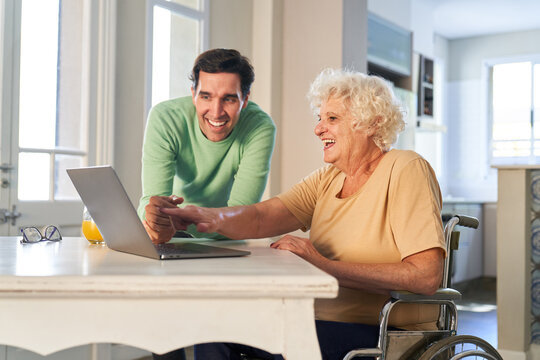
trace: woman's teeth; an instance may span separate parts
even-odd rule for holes
[[[329,139],[324,139],[322,140],[325,147],[327,147],[331,144],[334,144],[335,142],[335,140]]]

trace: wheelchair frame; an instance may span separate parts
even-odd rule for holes
[[[344,360],[369,357],[379,360],[453,360],[464,359],[472,356],[476,359],[503,360],[500,354],[488,343],[481,338],[465,335],[457,335],[457,308],[454,301],[461,299],[461,294],[456,290],[451,288],[451,270],[453,251],[458,249],[459,243],[459,232],[454,231],[455,225],[477,229],[479,222],[477,218],[461,215],[453,215],[447,223],[444,232],[447,254],[444,265],[442,285],[434,295],[428,296],[416,294],[405,291],[394,291],[390,293],[391,298],[386,302],[381,311],[380,318],[379,338],[377,348],[352,350],[345,355]],[[439,318],[437,324],[438,330],[426,331],[388,331],[388,319],[393,307],[399,303],[436,304],[440,306]]]

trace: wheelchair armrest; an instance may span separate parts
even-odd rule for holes
[[[457,300],[461,299],[461,293],[455,289],[449,288],[439,288],[434,295],[425,295],[417,294],[406,291],[392,291],[390,294],[392,298],[406,302],[410,302],[426,300]]]

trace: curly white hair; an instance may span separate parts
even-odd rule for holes
[[[397,139],[398,134],[402,131],[405,125],[403,118],[405,112],[400,101],[396,98],[386,80],[376,76],[368,75],[348,70],[328,68],[322,71],[312,83],[307,96],[313,111],[318,114],[321,105],[330,98],[341,100],[345,110],[350,112],[353,117],[353,129],[374,129],[373,139],[379,148],[384,151],[388,151]]]

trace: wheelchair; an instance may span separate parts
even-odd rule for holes
[[[377,348],[350,350],[342,360],[350,360],[358,358],[370,358],[378,360],[443,360],[476,359],[502,360],[501,355],[489,343],[478,337],[466,335],[457,335],[457,309],[454,301],[461,299],[461,294],[456,290],[451,288],[451,271],[453,255],[453,251],[458,249],[459,241],[459,232],[454,230],[455,225],[477,229],[479,222],[476,218],[461,215],[454,215],[448,221],[444,230],[447,251],[441,288],[432,296],[427,296],[415,294],[405,291],[391,291],[391,298],[386,302],[381,311],[379,337]],[[437,324],[437,330],[423,331],[391,331],[387,330],[389,316],[393,307],[399,303],[436,304],[440,306],[439,317]]]

